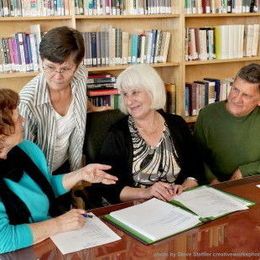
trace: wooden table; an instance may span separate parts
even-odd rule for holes
[[[148,246],[144,245],[140,242],[123,232],[108,224],[122,239],[113,243],[65,255],[62,255],[50,239],[44,241],[31,247],[11,253],[0,255],[0,260],[5,259],[24,259],[28,260],[33,259],[69,259],[73,260],[80,259],[101,259],[106,260],[111,259],[120,259],[124,260],[133,259],[195,259],[199,260],[203,259],[226,259],[231,260],[236,259],[240,260],[249,259],[260,259],[260,189],[255,186],[260,183],[260,176],[254,176],[235,181],[225,182],[214,186],[217,188],[240,196],[255,202],[256,204],[248,210],[234,213],[179,234],[172,237]],[[133,202],[129,202],[102,208],[93,211],[96,215],[101,216],[114,210],[128,206],[133,204]]]

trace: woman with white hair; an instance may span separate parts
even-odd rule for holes
[[[111,203],[115,203],[119,201],[126,201],[134,199],[147,199],[155,197],[165,201],[171,200],[176,194],[180,194],[183,190],[197,186],[202,180],[203,167],[201,159],[199,158],[193,138],[186,123],[182,117],[164,112],[163,110],[166,102],[166,96],[164,84],[157,72],[150,66],[146,64],[139,64],[130,66],[120,74],[117,80],[117,86],[120,92],[122,99],[121,111],[128,115],[112,126],[104,142],[100,155],[100,161],[112,165],[111,172],[119,178],[118,183],[111,188],[102,186],[100,190],[103,197]]]

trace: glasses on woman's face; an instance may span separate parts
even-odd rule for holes
[[[46,64],[43,64],[42,69],[43,67],[44,72],[51,76],[53,76],[57,74],[58,73],[64,76],[66,76],[70,75],[74,72],[75,68],[74,66],[72,67],[63,67],[58,70],[55,66]]]

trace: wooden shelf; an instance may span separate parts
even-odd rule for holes
[[[171,36],[168,59],[171,62],[151,64],[158,72],[165,82],[174,82],[176,86],[176,113],[182,115],[188,123],[194,123],[198,117],[185,117],[184,108],[185,82],[191,82],[208,77],[221,78],[232,77],[243,66],[252,62],[260,62],[260,56],[252,57],[246,57],[235,59],[212,60],[202,61],[184,61],[185,39],[185,27],[203,27],[230,24],[255,24],[260,23],[260,13],[248,13],[208,14],[184,14],[184,1],[180,1],[172,0],[174,14],[140,15],[86,15],[74,15],[73,1],[70,1],[70,15],[66,16],[48,16],[20,17],[0,17],[1,32],[0,37],[8,37],[14,33],[20,31],[27,31],[33,21],[40,24],[42,31],[47,31],[53,27],[66,25],[77,29],[82,32],[99,30],[100,26],[108,24],[116,28],[120,28],[124,31],[141,33],[142,31],[154,29],[169,31]],[[36,72],[17,72],[13,73],[0,73],[0,87],[8,86],[18,91],[33,77],[38,74]],[[92,67],[87,67],[88,72],[111,72],[116,75],[132,64],[125,65],[102,66]]]
[[[124,69],[133,64],[128,64],[126,65],[122,65],[106,66],[88,67],[86,67],[89,72],[107,71],[111,71],[124,70]],[[0,79],[15,78],[28,77],[32,77],[36,76],[39,72],[9,72],[5,73],[0,73]],[[164,67],[168,67],[179,66],[179,63],[169,62],[165,63],[161,63],[153,64],[150,65],[156,68]]]
[[[252,62],[256,61],[260,61],[260,56],[256,56],[254,57],[246,57],[234,59],[226,59],[220,60],[222,59],[209,60],[201,61],[203,60],[191,61],[186,61],[185,64],[187,66],[200,65],[209,64],[226,63],[239,62],[243,62],[252,61]]]
[[[209,13],[211,14],[184,14],[185,18],[200,18],[204,19],[202,18],[215,17],[221,17],[219,18],[224,17],[251,17],[260,16],[260,13],[223,13],[215,14]]]
[[[106,66],[88,67],[87,68],[89,72],[107,71],[112,71],[123,70],[132,65],[134,64],[128,64],[126,65],[122,65]],[[171,62],[166,62],[168,63],[163,63],[149,64],[153,67],[156,68],[171,67],[175,66],[179,66],[179,63],[175,62],[177,63]]]
[[[180,17],[180,14],[160,14],[158,15],[98,15],[93,15],[89,16],[85,15],[76,15],[75,18],[77,20],[84,19],[95,20],[110,19],[108,20],[117,19],[123,20],[126,19],[161,19],[176,18]]]
[[[8,72],[6,73],[0,73],[0,79],[4,79],[17,78],[23,78],[30,77],[28,78],[36,76],[39,72]]]
[[[187,123],[195,123],[197,119],[197,116],[185,116],[184,118]]]
[[[47,20],[45,21],[56,20],[71,20],[72,18],[72,16],[36,16],[24,17],[21,16],[17,17],[2,17],[0,18],[0,22],[19,21],[34,21],[41,20],[39,21]]]

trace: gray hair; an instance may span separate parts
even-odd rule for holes
[[[235,79],[239,77],[239,78],[244,80],[250,83],[254,84],[258,84],[259,91],[260,89],[260,64],[252,63],[250,64],[245,66],[240,69],[237,74],[235,78]]]
[[[150,94],[151,98],[151,109],[164,109],[166,101],[166,96],[164,83],[159,75],[154,68],[147,64],[136,64],[130,66],[126,69],[118,76],[116,85],[119,91],[119,92],[133,90],[145,90]],[[120,109],[123,113],[127,114],[128,113],[126,108],[124,102],[120,102]]]

